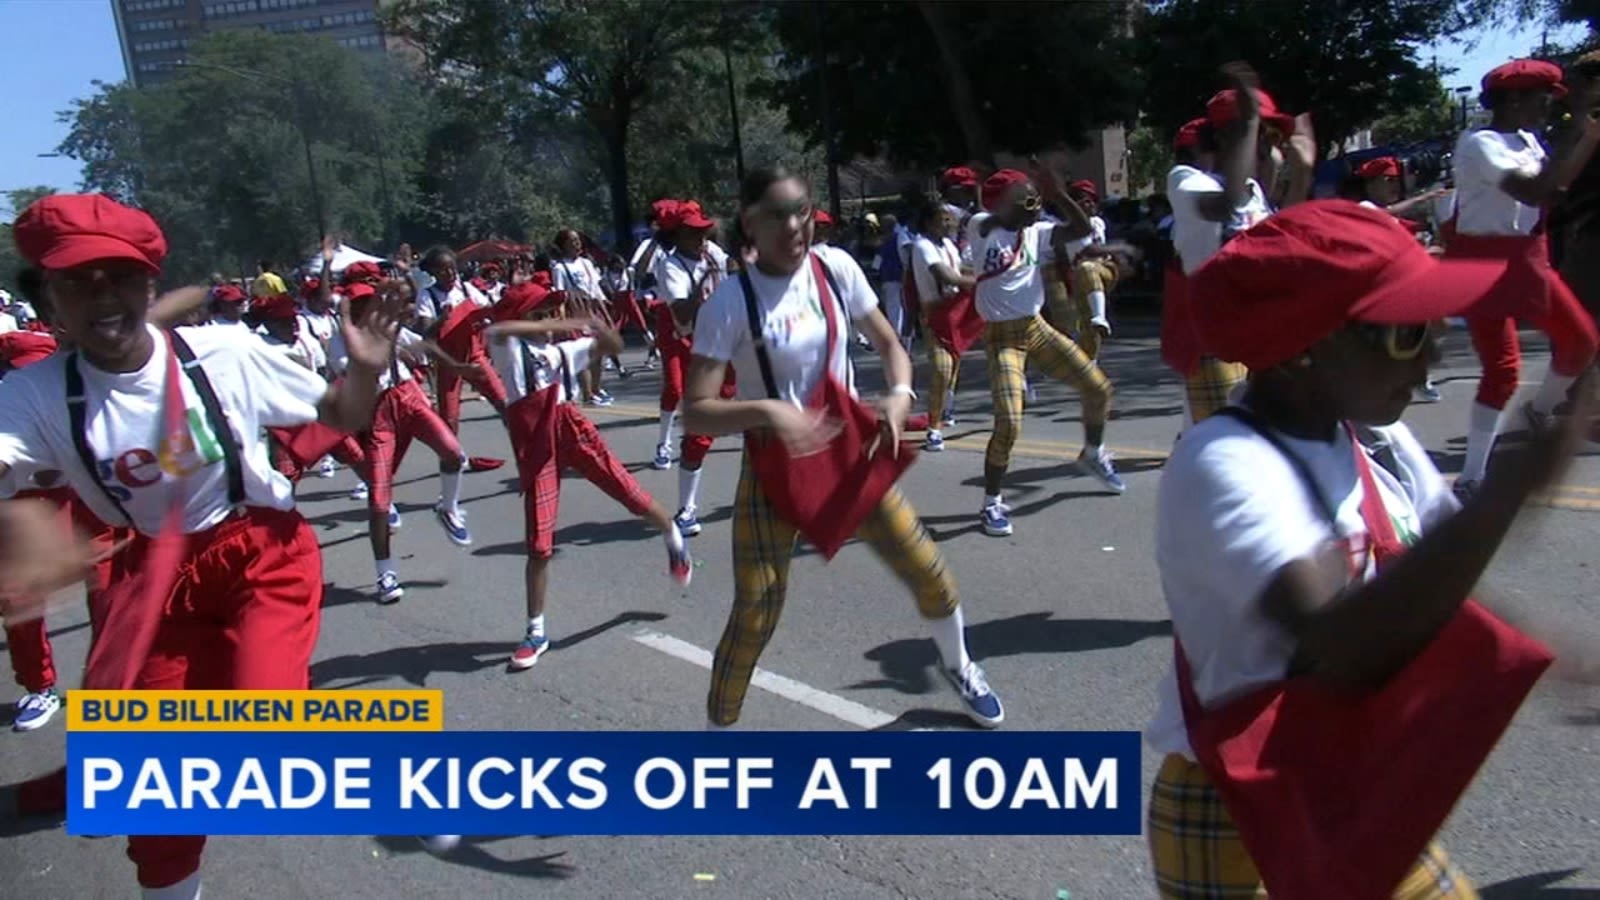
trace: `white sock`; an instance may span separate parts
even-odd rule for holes
[[[542,637],[546,635],[545,626],[545,615],[543,613],[529,618],[528,630],[529,634],[534,637]]]
[[[1000,505],[1002,502],[1002,495],[998,493],[994,495],[987,495],[985,498],[985,507]]]
[[[1493,447],[1502,412],[1480,403],[1473,403],[1471,413],[1465,460],[1459,478],[1463,481],[1480,481],[1485,476],[1488,460]]]
[[[1549,372],[1538,390],[1532,403],[1534,411],[1543,415],[1550,415],[1559,404],[1565,401],[1568,391],[1577,379],[1573,376],[1565,376]]]
[[[162,888],[143,888],[142,895],[145,900],[200,900],[202,893],[200,874],[196,872],[179,882]]]
[[[680,467],[679,475],[680,489],[680,507],[691,512],[697,510],[697,499],[702,469],[691,470]]]
[[[442,472],[440,476],[441,494],[440,504],[448,513],[459,513],[459,505],[461,481],[461,470],[453,472]]]
[[[961,608],[957,606],[953,613],[945,618],[929,620],[931,634],[945,666],[958,671],[964,668],[970,661],[965,641],[964,630],[964,616]]]
[[[387,574],[397,574],[392,559],[386,559],[375,560],[375,567],[377,575],[380,580]]]
[[[1104,325],[1108,324],[1106,317],[1106,294],[1102,291],[1091,291],[1088,295],[1087,299],[1090,310],[1091,323]]]
[[[671,411],[662,411],[660,415],[658,447],[671,448],[672,435],[677,416],[677,410]]]

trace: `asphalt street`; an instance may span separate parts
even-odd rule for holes
[[[321,537],[329,586],[313,677],[319,688],[431,686],[445,691],[448,728],[489,730],[673,730],[702,728],[708,675],[702,657],[718,640],[731,598],[729,511],[737,472],[738,441],[721,439],[707,462],[694,584],[685,592],[670,585],[658,536],[578,477],[565,482],[548,620],[555,648],[532,670],[510,674],[504,662],[523,629],[522,517],[512,468],[468,476],[464,494],[475,545],[461,550],[448,543],[428,512],[438,488],[425,447],[405,460],[396,494],[406,521],[394,544],[408,594],[395,606],[375,606],[364,507],[346,498],[352,475],[301,483],[302,506]],[[1040,382],[1007,488],[1017,532],[1009,538],[987,538],[977,524],[988,402],[981,351],[969,354],[947,451],[920,457],[903,486],[948,556],[962,588],[971,648],[1007,705],[1007,729],[1136,730],[1144,727],[1172,650],[1151,547],[1156,483],[1182,416],[1180,384],[1157,359],[1153,324],[1132,323],[1109,343],[1103,361],[1119,392],[1107,439],[1130,486],[1124,497],[1106,496],[1071,466],[1081,438],[1078,403],[1067,386]],[[530,836],[470,840],[449,857],[432,858],[411,838],[213,838],[206,855],[207,898],[284,898],[891,898],[1134,898],[1154,896],[1143,838],[683,838]],[[796,560],[787,610],[761,666],[782,679],[751,690],[741,726],[750,729],[967,728],[955,701],[933,671],[934,649],[909,597],[867,548],[854,544],[827,566],[813,553]],[[1441,840],[1489,898],[1600,898],[1600,690],[1545,680],[1448,824]],[[1482,587],[1482,596],[1571,642],[1600,650],[1600,605],[1590,564],[1600,522],[1600,447],[1579,460],[1567,484],[1527,511]],[[0,897],[79,898],[135,896],[133,869],[120,838],[73,838],[47,823],[5,823],[0,851]],[[677,500],[677,473],[648,469],[656,433],[656,372],[607,378],[618,405],[590,413],[613,448],[670,509]],[[1444,402],[1413,407],[1406,418],[1448,474],[1458,468],[1477,367],[1463,332],[1453,332],[1439,376]],[[0,735],[0,781],[14,781],[60,764],[64,715],[40,732]],[[470,454],[508,456],[510,443],[485,404],[472,402],[462,432]],[[50,621],[61,672],[76,673],[88,644],[85,616],[70,609]],[[1528,390],[1544,372],[1543,341],[1529,334]],[[857,361],[868,389],[882,383],[870,354]],[[1146,753],[1145,781],[1158,760]]]

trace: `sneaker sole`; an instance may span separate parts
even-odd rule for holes
[[[53,710],[47,714],[42,715],[25,723],[19,720],[13,723],[12,730],[18,733],[27,733],[41,728],[48,724],[53,718],[57,710]]]
[[[1091,467],[1079,461],[1077,467],[1080,473],[1095,480],[1106,490],[1118,495],[1124,494],[1126,490],[1126,484],[1119,486],[1108,481]]]
[[[449,541],[459,547],[468,547],[472,546],[472,539],[470,534],[462,538],[458,538],[444,521],[442,517],[436,514],[436,518]]]
[[[1014,529],[1010,527],[1003,529],[998,529],[986,524],[983,527],[984,533],[989,536],[997,537],[1012,536]]]
[[[925,452],[934,453],[943,452],[946,447],[942,444],[937,445],[924,445],[923,450]]]
[[[685,537],[692,537],[697,536],[703,531],[702,526],[698,524],[690,527],[679,526],[680,533]]]
[[[376,602],[380,605],[391,605],[398,602],[404,595],[404,590],[398,589],[392,593],[381,594],[376,598]]]
[[[544,654],[546,650],[541,651],[525,661],[521,661],[513,658],[508,661],[508,667],[514,671],[522,671],[534,667],[538,661]]]
[[[673,465],[669,462],[664,465],[652,462],[651,466],[653,470],[662,471],[670,470]]]

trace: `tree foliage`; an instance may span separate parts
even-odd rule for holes
[[[1064,145],[1082,147],[1091,129],[1132,118],[1136,111],[1136,81],[1125,61],[1129,44],[1119,31],[1124,7],[1111,3],[991,3],[960,0],[922,4],[900,0],[857,0],[847,3],[790,2],[775,5],[774,26],[783,46],[778,72],[764,89],[787,110],[790,126],[818,145],[826,141],[820,74],[826,79],[830,116],[841,157],[885,155],[904,163],[934,166],[957,160],[988,161],[996,151],[1027,153]]]
[[[329,230],[372,246],[391,236],[395,221],[413,207],[428,117],[413,81],[389,61],[354,54],[325,38],[221,31],[192,47],[189,64],[173,80],[144,88],[98,84],[98,92],[61,115],[71,128],[59,151],[84,163],[84,188],[116,195],[146,208],[162,222],[173,251],[167,269],[176,278],[196,278],[224,263],[248,270],[247,262],[263,255],[289,264],[313,251],[319,236],[318,197]],[[318,191],[313,192],[305,147],[309,138]]]

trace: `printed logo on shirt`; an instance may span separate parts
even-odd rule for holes
[[[985,274],[1011,269],[1021,256],[1020,267],[1028,267],[1038,265],[1032,242],[1025,239],[1015,246],[1002,246],[998,243],[990,245],[985,256],[984,269]]]
[[[175,437],[164,434],[155,450],[139,447],[124,451],[112,458],[97,460],[98,478],[107,489],[120,503],[133,499],[132,489],[148,487],[160,483],[166,474],[178,479],[186,478],[224,459],[222,445],[203,412],[190,409],[187,413],[188,433]]]

